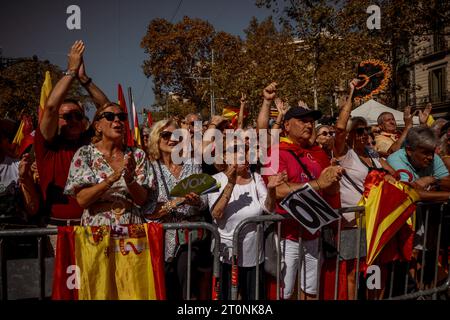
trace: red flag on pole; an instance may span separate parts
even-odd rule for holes
[[[125,139],[127,146],[132,147],[134,147],[134,143],[133,136],[131,132],[129,122],[127,117],[127,121],[125,123]],[[128,111],[124,96],[121,85],[119,83],[118,86],[118,103],[122,108],[124,112],[128,115]]]
[[[151,117],[151,112],[149,111],[147,111],[147,123],[149,128],[151,128],[151,127],[153,123],[152,116]]]

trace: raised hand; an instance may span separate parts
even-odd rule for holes
[[[247,101],[247,97],[245,93],[241,93],[240,103],[244,105],[245,105]]]
[[[228,183],[235,184],[236,184],[237,174],[237,165],[236,164],[228,166],[227,170],[225,171],[225,175],[226,175],[228,179]]]
[[[350,92],[350,97],[352,96],[355,89],[361,81],[361,80],[354,78],[356,79],[352,79],[349,84]]]
[[[81,40],[77,40],[72,46],[68,55],[68,70],[75,72],[77,75],[82,62],[82,58],[85,48],[84,44]]]
[[[215,125],[216,127],[220,125],[223,121],[227,120],[226,118],[220,115],[216,115],[214,116],[213,116],[211,120],[210,125]]]
[[[273,189],[288,181],[288,178],[286,170],[275,175],[269,176],[268,177],[267,189]]]
[[[126,184],[131,183],[134,181],[135,175],[136,162],[132,153],[130,152],[125,155],[124,162],[124,177]]]
[[[301,100],[298,101],[298,106],[306,109],[309,109],[308,105],[306,104],[307,103]]]
[[[288,110],[289,109],[287,104],[282,100],[280,98],[276,98],[275,100],[275,104],[277,109],[279,113],[280,114],[284,117]]]
[[[272,83],[268,85],[268,86],[264,88],[263,92],[263,96],[265,100],[271,101],[275,99],[276,95],[276,88],[277,84],[276,82],[272,82]]]
[[[428,103],[425,108],[424,111],[419,110],[418,113],[419,120],[420,124],[426,124],[428,118],[431,112],[432,108],[432,104],[430,103]]]
[[[85,63],[84,65],[84,60],[82,57],[81,62],[81,64],[78,70],[78,74],[77,75],[80,80],[84,82],[87,81],[89,77],[87,76],[86,72]]]
[[[408,107],[405,107],[403,116],[405,125],[405,127],[411,128],[413,125],[413,118],[414,114],[411,114],[411,106],[406,106]]]

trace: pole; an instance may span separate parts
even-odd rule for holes
[[[211,116],[211,118],[213,117],[215,113],[214,110],[214,98],[213,79],[213,75],[214,57],[214,49],[212,49],[211,52],[211,64],[210,83],[210,89],[211,91],[210,96],[211,102],[210,100],[211,105],[210,108],[211,108],[210,112]]]
[[[132,123],[133,124],[133,128],[135,127],[134,124],[135,119],[134,118],[134,113],[132,105],[133,101],[132,95],[132,91],[131,87],[128,87],[128,93],[129,105],[131,112],[132,122],[130,122],[130,128]],[[132,129],[132,133],[134,130],[135,129]],[[134,135],[133,136],[134,138]]]

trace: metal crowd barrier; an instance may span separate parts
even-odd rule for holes
[[[423,224],[423,240],[418,242],[421,247],[419,250],[420,264],[420,269],[417,270],[418,262],[413,265],[408,263],[405,274],[405,284],[403,294],[395,296],[392,293],[394,273],[391,273],[391,278],[390,291],[388,299],[398,300],[424,299],[429,296],[433,300],[437,300],[440,293],[446,294],[447,300],[450,288],[450,274],[448,266],[450,239],[450,207],[449,202],[418,202],[416,213],[416,233]],[[411,278],[417,283],[418,291],[414,292],[408,293],[408,282]],[[445,279],[441,279],[442,284],[438,283],[439,269],[441,264],[441,271],[449,273]],[[430,284],[425,278],[425,274],[429,269],[433,269],[432,280]],[[414,273],[416,277],[420,270],[420,276],[414,280],[410,273],[410,269],[414,269]],[[433,265],[427,269],[426,268],[429,262],[428,257],[431,256]],[[441,256],[441,262],[438,261]]]
[[[32,228],[28,229],[22,229],[0,230],[0,265],[1,287],[1,300],[8,300],[7,262],[5,248],[5,238],[27,237],[37,237],[38,263],[38,282],[39,290],[38,299],[42,300],[46,298],[45,289],[46,278],[45,273],[44,240],[46,236],[57,235],[57,228]],[[165,230],[185,228],[190,230],[202,228],[210,231],[215,243],[213,251],[213,277],[212,281],[213,285],[212,299],[219,299],[220,273],[219,250],[220,240],[220,236],[216,226],[209,223],[201,222],[184,222],[182,223],[163,223],[163,229]],[[188,242],[188,252],[187,279],[187,299],[191,299],[191,274],[192,234],[190,231]]]
[[[166,230],[182,229],[196,229],[201,228],[209,230],[214,238],[213,261],[213,278],[212,282],[213,286],[213,293],[212,300],[219,300],[220,276],[220,264],[219,257],[220,235],[218,231],[217,227],[209,223],[203,222],[184,222],[182,223],[164,223],[162,227]],[[191,283],[192,241],[192,234],[190,231],[188,242],[188,263],[186,273],[187,271],[187,290],[186,299],[190,301],[191,295]]]
[[[37,237],[38,262],[38,280],[39,292],[38,296],[39,300],[43,300],[45,297],[45,284],[46,280],[45,273],[45,266],[44,247],[43,243],[46,236],[57,234],[57,228],[31,228],[27,229],[22,229],[0,230],[0,265],[1,287],[1,296],[2,300],[7,300],[8,298],[7,266],[4,238],[27,237]]]
[[[276,300],[280,299],[281,266],[280,243],[281,239],[280,235],[281,221],[291,216],[269,215],[262,215],[264,216],[250,217],[240,222],[236,228],[233,235],[232,262],[232,291],[231,300],[237,300],[238,296],[238,268],[237,264],[239,251],[239,236],[242,229],[249,224],[257,224],[256,238],[257,240],[256,247],[262,249],[259,242],[262,226],[267,222],[277,222],[277,228],[278,239],[277,248],[277,254],[276,295]],[[297,298],[300,299],[301,289],[301,270],[306,271],[306,261],[304,257],[302,238],[299,238],[299,255],[297,273]],[[322,259],[322,242],[319,236],[319,257],[317,274],[319,275],[317,278],[317,298],[320,299],[320,279]],[[337,209],[337,213],[341,214],[349,212],[364,212],[364,207],[349,207],[345,208]],[[259,266],[257,263],[256,270],[256,299],[259,299],[259,289],[258,285],[259,281]],[[337,259],[336,267],[335,298],[337,294],[338,273],[339,267],[339,260]],[[340,249],[338,236],[337,255],[339,256]],[[362,229],[360,229],[357,242],[360,243],[360,240]],[[338,234],[339,234],[342,226],[339,219]],[[359,259],[358,257],[357,266],[357,271],[359,268]],[[357,255],[359,258],[359,248],[357,248]],[[358,278],[356,281],[358,287]]]
[[[448,260],[449,236],[450,230],[447,230],[447,241],[441,249],[444,219],[450,220],[448,203],[429,203],[419,202],[417,212],[423,212],[424,231],[421,255],[421,271],[425,270],[428,262],[426,254],[435,248],[434,264],[434,277],[431,287],[425,287],[424,280],[425,272],[417,272],[420,276],[417,282],[419,291],[412,293],[408,293],[408,284],[411,279],[409,272],[411,265],[407,262],[406,274],[400,275],[395,270],[396,262],[391,262],[391,270],[387,282],[382,282],[384,295],[380,299],[415,299],[432,295],[432,299],[437,299],[437,295],[450,289],[450,272],[444,284],[439,285],[438,280],[439,257],[442,256],[442,264],[448,269]],[[285,216],[273,215],[266,215],[244,219],[236,228],[233,237],[232,260],[232,300],[238,300],[238,272],[239,238],[242,229],[249,224],[257,224],[256,233],[257,248],[262,249],[260,242],[260,232],[265,223],[270,222],[277,223],[278,237],[278,244],[276,286],[276,300],[280,299],[281,266],[280,245],[280,222]],[[355,290],[355,296],[348,299],[358,299],[358,295],[365,286],[360,285],[360,271],[361,259],[362,241],[365,236],[361,218],[364,214],[364,207],[339,208],[338,213],[355,212],[359,223],[356,243],[360,244],[356,247]],[[340,263],[343,259],[341,255],[341,245],[342,217],[338,222],[335,245],[336,251],[336,260],[334,290],[334,300],[338,300]],[[300,299],[301,291],[301,277],[300,270],[305,270],[305,263],[302,240],[300,237],[299,242],[299,255],[297,273],[297,299]],[[317,275],[317,299],[321,298],[320,293],[321,269],[323,256],[322,239],[319,236],[319,257]],[[260,267],[256,265],[256,299],[259,299],[259,286],[258,286]],[[404,278],[404,287],[401,294],[395,292],[394,288],[400,280]],[[429,237],[430,233],[438,235],[434,245],[430,243]],[[430,215],[439,215],[434,220],[435,228],[431,230]],[[438,212],[432,210],[435,206],[439,206]],[[415,225],[420,226],[420,216]],[[448,228],[450,223],[446,223]],[[365,299],[370,299],[366,295]]]

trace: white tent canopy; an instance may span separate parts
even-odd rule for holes
[[[358,116],[362,117],[366,119],[369,125],[376,125],[378,116],[383,112],[389,112],[393,114],[398,127],[404,127],[403,112],[393,109],[382,104],[372,99],[371,99],[355,109],[351,112],[351,116],[354,117]],[[413,119],[413,124],[418,126],[419,120],[416,115]]]

